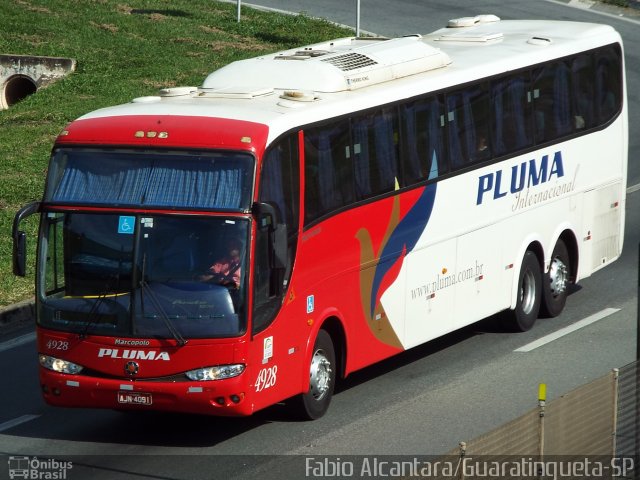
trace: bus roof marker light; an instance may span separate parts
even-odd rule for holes
[[[217,98],[240,99],[250,99],[267,96],[273,94],[275,88],[252,85],[209,85],[206,80],[203,86],[198,89],[194,96],[206,98]]]
[[[479,24],[499,22],[501,20],[498,16],[491,14],[485,14],[472,17],[462,17],[448,20],[447,28],[454,28],[471,27]]]
[[[296,90],[291,91],[284,91],[280,98],[288,100],[296,101],[301,102],[312,102],[320,98],[313,92],[308,92]]]
[[[162,97],[158,96],[145,96],[141,97],[133,98],[132,103],[155,103],[160,101]]]
[[[503,39],[505,35],[501,32],[485,32],[473,30],[461,30],[450,33],[446,33],[434,39],[438,41],[461,42],[467,42],[482,43],[495,42]]]
[[[243,136],[242,138],[241,136],[240,142],[243,143],[250,144],[252,142],[252,138],[248,136]]]
[[[187,96],[191,97],[197,92],[198,88],[196,87],[171,87],[160,89],[159,93],[160,97],[166,98],[167,97],[176,97]]]
[[[539,46],[547,46],[553,44],[552,39],[545,37],[533,36],[527,40],[527,43],[532,45]]]

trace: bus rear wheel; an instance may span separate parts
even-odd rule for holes
[[[329,334],[324,330],[320,330],[317,336],[310,362],[309,369],[309,388],[307,392],[300,395],[296,398],[296,409],[299,416],[304,419],[313,420],[320,418],[326,413],[330,404],[334,389],[336,376],[336,364],[334,348],[332,340]]]
[[[567,299],[570,280],[570,259],[566,245],[560,238],[553,250],[548,273],[544,275],[543,301],[541,307],[542,313],[548,317],[557,317],[563,310]]]
[[[519,274],[518,291],[518,295],[515,308],[511,311],[509,316],[505,325],[509,330],[523,332],[532,328],[539,314],[542,297],[542,278],[540,265],[537,256],[531,251],[527,251],[524,256]]]

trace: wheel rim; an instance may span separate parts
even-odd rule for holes
[[[526,270],[528,271],[524,272],[522,284],[520,292],[520,298],[523,312],[527,314],[531,313],[534,307],[536,299],[536,293],[535,276],[531,270]]]
[[[324,398],[329,390],[331,385],[331,375],[332,371],[330,362],[326,356],[323,350],[317,350],[314,354],[311,362],[310,371],[310,390],[315,400],[320,400]]]
[[[550,286],[551,293],[555,297],[564,293],[567,289],[568,277],[568,271],[567,267],[560,258],[557,257],[552,260],[549,270]]]

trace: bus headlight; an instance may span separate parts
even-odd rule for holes
[[[80,373],[83,369],[83,367],[74,363],[46,355],[40,353],[39,358],[39,362],[41,366],[48,369],[59,373],[72,374],[72,375]]]
[[[184,374],[191,380],[196,381],[206,381],[226,379],[238,376],[245,370],[245,364],[232,364],[230,365],[224,365],[208,367],[188,371]]]

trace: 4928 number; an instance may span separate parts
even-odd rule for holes
[[[255,387],[257,393],[265,389],[275,386],[277,379],[277,365],[272,366],[274,367],[265,368],[260,371],[256,380]]]
[[[56,340],[48,340],[46,344],[47,349],[52,350],[60,350],[65,351],[69,349],[69,343],[68,341]]]

